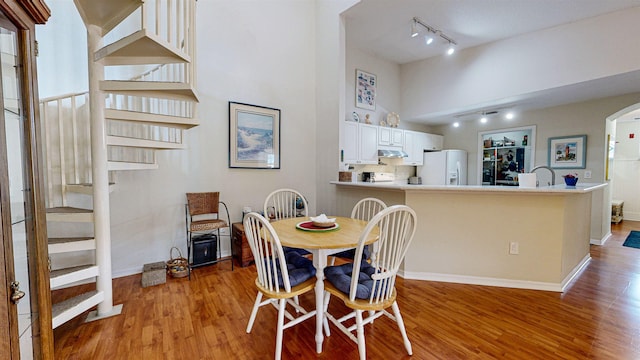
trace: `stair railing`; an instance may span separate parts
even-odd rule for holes
[[[90,136],[88,122],[88,92],[82,93],[74,93],[51,97],[40,100],[40,110],[45,146],[46,176],[48,208],[56,204],[67,205],[67,199],[65,185],[69,183],[91,183],[90,146]]]

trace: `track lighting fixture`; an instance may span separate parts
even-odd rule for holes
[[[419,33],[417,26],[417,21],[414,17],[414,20],[411,27],[411,37],[416,37]]]
[[[419,34],[419,30],[417,25],[424,27],[427,31],[425,38],[425,44],[430,45],[437,36],[448,42],[449,47],[446,53],[450,55],[454,53],[457,43],[450,37],[445,34],[440,30],[438,30],[431,26],[425,23],[417,17],[412,18],[411,31],[411,37],[415,37]]]

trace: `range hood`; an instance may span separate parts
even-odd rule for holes
[[[378,149],[378,157],[393,158],[402,158],[409,157],[407,153],[401,150],[382,149]]]

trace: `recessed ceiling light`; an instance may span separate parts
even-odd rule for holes
[[[481,123],[487,123],[488,120],[486,116],[483,116],[480,120]]]
[[[455,127],[459,127],[460,126],[459,122],[454,122],[453,125]]]
[[[509,112],[505,115],[506,119],[510,120],[514,118],[514,114],[511,112]]]

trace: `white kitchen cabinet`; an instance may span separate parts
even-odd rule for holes
[[[427,133],[405,130],[404,133],[404,145],[403,149],[409,156],[403,159],[403,164],[416,166],[417,165],[423,165],[423,154],[427,141]]]
[[[443,148],[443,137],[442,135],[432,134],[426,133],[427,137],[426,138],[426,142],[424,145],[424,150],[428,150],[432,151],[437,150],[442,150]]]
[[[402,147],[403,145],[404,131],[401,129],[386,127],[380,127],[378,131],[378,145],[385,146],[389,146]]]
[[[378,164],[378,126],[349,121],[345,121],[343,129],[343,141],[342,150],[343,162],[347,164]]]

